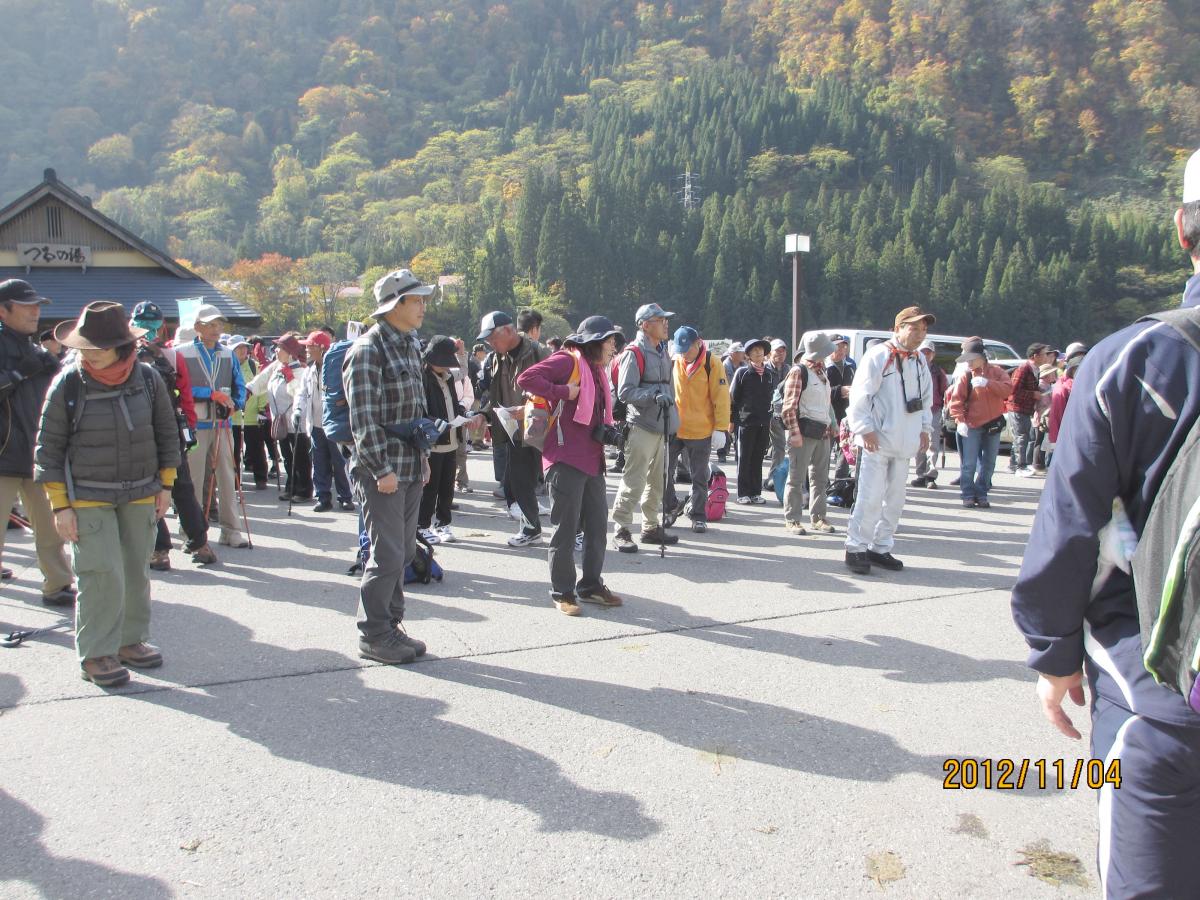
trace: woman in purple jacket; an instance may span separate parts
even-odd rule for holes
[[[579,600],[605,606],[619,606],[623,601],[606,587],[601,576],[605,554],[609,512],[604,471],[604,444],[616,442],[612,416],[612,393],[608,373],[611,360],[626,340],[606,316],[591,316],[582,321],[577,332],[565,338],[563,349],[522,372],[516,383],[526,394],[546,399],[558,417],[549,430],[541,456],[551,501],[551,522],[554,528],[549,551],[552,600],[561,613],[580,616]],[[581,525],[583,533],[582,577],[577,581],[573,556],[576,534]]]

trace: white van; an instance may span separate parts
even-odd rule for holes
[[[828,327],[819,329],[828,335],[838,334],[846,337],[850,344],[850,357],[857,361],[861,360],[867,348],[894,335],[893,331]],[[931,333],[927,336],[937,347],[934,360],[948,375],[954,371],[956,358],[963,352],[961,346],[966,337]],[[997,340],[983,339],[990,361],[1007,368],[1012,368],[1024,361],[1011,346]]]

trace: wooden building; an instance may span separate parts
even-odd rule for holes
[[[142,300],[157,303],[168,321],[178,321],[177,302],[198,297],[222,310],[236,331],[257,327],[262,318],[251,308],[235,300],[92,207],[91,200],[59,182],[53,169],[47,169],[42,183],[0,210],[0,280],[16,277],[27,281],[52,302],[42,311],[43,326],[76,317],[88,302],[113,299],[130,310]]]

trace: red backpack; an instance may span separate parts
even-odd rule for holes
[[[708,490],[708,499],[705,505],[705,517],[708,522],[718,521],[723,518],[729,495],[726,476],[720,468],[713,466],[710,475]]]

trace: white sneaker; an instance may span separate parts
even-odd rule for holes
[[[440,539],[438,533],[433,529],[428,528],[419,530],[418,534],[431,545],[440,543]]]
[[[1027,467],[1023,467],[1018,469],[1015,473],[1016,477],[1027,478],[1038,477],[1032,469]]]
[[[580,532],[575,535],[574,548],[574,552],[582,552],[584,544],[584,533]]]
[[[550,508],[539,501],[539,516],[550,516],[551,512]]]
[[[523,517],[519,506],[516,502],[508,506],[508,513],[509,517],[515,520],[519,520]]]
[[[755,505],[762,505],[766,503],[766,500],[760,495],[758,495],[747,499],[749,503]]]
[[[456,538],[449,525],[437,527],[436,532],[438,538],[441,543],[452,543],[456,542]]]
[[[541,543],[543,535],[539,532],[530,536],[523,531],[506,540],[508,545],[515,548],[521,548]]]
[[[739,496],[736,500],[736,504],[748,505],[752,503],[752,498],[745,496]]]

